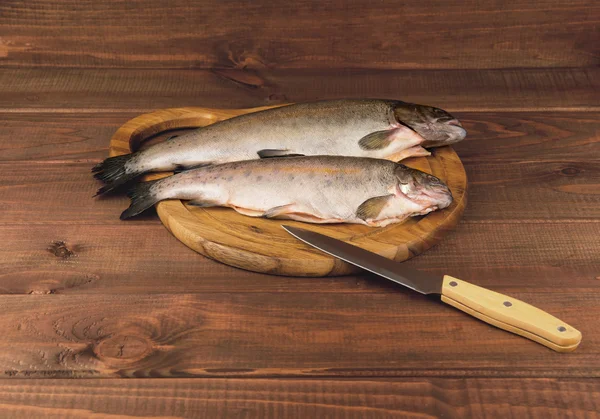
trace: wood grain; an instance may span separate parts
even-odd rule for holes
[[[513,417],[539,419],[574,417],[598,418],[600,409],[600,385],[597,380],[586,379],[365,379],[361,380],[257,379],[184,379],[158,380],[149,379],[107,380],[4,380],[0,382],[0,409],[11,418],[43,417],[48,419],[85,418],[96,415],[124,418],[153,417],[195,418],[201,416],[216,418],[228,417],[265,418],[297,417],[302,418],[407,418],[440,417],[452,419]]]
[[[79,112],[83,109],[108,111],[118,113],[125,111],[141,113],[161,108],[192,106],[206,106],[224,108],[241,108],[311,100],[353,97],[373,97],[397,99],[441,107],[450,111],[491,111],[590,110],[599,110],[600,68],[517,69],[440,71],[435,70],[403,71],[381,70],[259,70],[245,69],[224,71],[191,70],[105,69],[5,68],[0,71],[0,108],[11,113],[19,110],[70,113]]]
[[[599,6],[592,0],[571,1],[565,4],[549,0],[512,0],[503,3],[501,8],[492,0],[480,0],[458,3],[436,0],[425,0],[417,3],[392,1],[383,3],[364,0],[343,3],[333,0],[282,3],[265,0],[251,2],[210,0],[197,3],[184,0],[173,0],[168,4],[155,0],[150,2],[113,0],[100,3],[89,0],[61,0],[48,4],[23,0],[4,0],[0,7],[0,55],[3,66],[30,66],[186,68],[364,68],[422,69],[544,67],[591,67],[599,64],[598,35]]]
[[[168,293],[239,292],[272,292],[377,293],[391,292],[398,288],[384,280],[362,275],[339,278],[307,279],[276,277],[247,272],[224,265],[200,256],[175,240],[156,219],[142,221],[137,225],[110,225],[26,224],[0,226],[0,294],[113,294],[134,293],[145,294]],[[573,292],[573,299],[591,287],[598,293],[600,265],[597,255],[600,251],[597,238],[600,233],[600,223],[527,222],[518,220],[510,223],[461,223],[459,229],[449,234],[441,244],[407,263],[411,267],[441,274],[447,273],[489,288],[506,288],[507,292],[521,289],[525,286],[550,292],[554,287],[567,285]]]
[[[523,167],[543,160],[555,164],[562,161],[567,169],[570,162],[573,166],[571,180],[580,179],[588,170],[593,170],[593,166],[587,166],[584,162],[600,160],[600,132],[597,126],[600,112],[577,112],[571,111],[555,112],[468,112],[460,111],[455,113],[468,131],[468,138],[453,146],[470,171],[478,170],[480,163],[486,166],[490,162],[519,164]],[[19,170],[18,166],[25,161],[70,162],[84,162],[97,163],[107,155],[109,139],[122,124],[140,114],[136,111],[83,110],[76,112],[63,112],[59,109],[37,110],[27,111],[23,109],[19,112],[0,111],[0,161],[16,162],[10,170]],[[528,176],[521,171],[519,176]]]
[[[460,118],[468,132],[467,138],[454,146],[463,161],[471,163],[474,169],[478,163],[491,161],[504,162],[510,161],[524,165],[531,162],[553,161],[571,162],[576,165],[588,161],[600,161],[600,131],[597,120],[600,114],[592,112],[504,112],[467,113],[457,112],[456,116]],[[571,171],[576,176],[577,169]]]
[[[163,294],[85,295],[22,295],[0,296],[0,335],[0,377],[137,377],[352,376],[531,377],[600,377],[600,326],[597,321],[600,296],[596,288],[581,289],[576,293],[565,287],[547,289],[537,288],[526,290],[511,290],[511,295],[552,313],[578,328],[586,338],[577,350],[567,355],[554,352],[535,343],[492,327],[457,310],[409,290],[399,289],[384,294],[266,293],[215,293],[167,295]],[[493,289],[506,294],[505,286]]]
[[[58,0],[53,2],[7,0],[0,2],[0,295],[0,377],[0,410],[5,417],[169,416],[180,417],[512,417],[521,418],[598,417],[600,406],[598,336],[600,203],[598,170],[600,63],[598,26],[600,7],[590,0],[559,4],[553,0],[496,2],[492,0],[403,2],[296,2],[191,2]],[[458,114],[470,133],[457,147],[471,184],[465,220],[440,245],[406,264],[440,274],[447,273],[530,302],[575,325],[586,337],[575,353],[560,355],[490,327],[459,312],[369,276],[315,279],[275,277],[242,271],[196,256],[167,233],[154,216],[123,225],[116,217],[127,204],[123,197],[91,201],[96,186],[88,169],[107,154],[107,140],[121,124],[139,114],[166,107],[197,106],[232,108],[345,97],[389,97],[438,106]],[[83,377],[205,377],[197,378],[102,380],[36,380],[31,377]]]
[[[516,161],[520,151],[514,148],[506,153],[508,162],[497,161],[485,162],[488,156],[496,160],[495,156],[482,154],[479,162],[467,162],[465,166],[470,185],[468,196],[469,200],[463,221],[469,223],[522,222],[572,223],[595,222],[600,218],[600,196],[598,189],[600,182],[600,168],[595,160],[586,162],[579,159],[571,162],[567,155],[564,161],[551,159],[546,161],[540,157],[538,161]],[[128,206],[128,199],[121,194],[101,199],[91,199],[100,184],[90,176],[90,168],[99,160],[94,159],[88,162],[53,160],[33,162],[0,162],[0,182],[2,192],[0,196],[0,224],[13,225],[27,223],[35,224],[80,225],[89,225],[93,224],[123,226],[141,224],[137,219],[124,222],[118,219],[120,212]],[[155,219],[151,214],[139,220]]]
[[[97,200],[91,198],[97,186],[89,171],[93,163],[69,163],[52,161],[44,162],[0,163],[0,293],[136,293],[227,291],[312,291],[317,284],[321,292],[386,292],[394,287],[362,277],[312,280],[280,278],[248,273],[206,259],[185,248],[164,229],[155,215],[149,214],[138,220],[121,222],[117,217],[127,205],[127,198],[120,196]],[[408,263],[412,266],[444,274],[449,273],[470,281],[491,286],[518,286],[524,277],[533,286],[550,287],[554,279],[563,278],[574,288],[592,286],[600,271],[598,262],[600,226],[600,196],[597,192],[600,176],[597,163],[550,162],[471,163],[466,166],[471,185],[468,207],[458,229],[447,236],[442,244]],[[157,276],[155,272],[165,272],[169,279]],[[513,156],[518,156],[518,149],[513,149]]]
[[[91,164],[101,161],[108,151],[108,140],[119,126],[136,115],[132,113],[89,112],[73,113],[55,113],[47,114],[42,112],[26,113],[9,112],[0,112],[0,162],[11,162],[10,170],[4,170],[5,175],[18,169],[19,165],[34,161],[44,161],[49,163],[48,170],[52,170],[52,163],[65,163],[80,162]]]

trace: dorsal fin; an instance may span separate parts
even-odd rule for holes
[[[264,149],[257,152],[258,156],[262,159],[266,158],[285,157],[294,157],[305,156],[302,154],[294,153],[289,150],[279,149]]]

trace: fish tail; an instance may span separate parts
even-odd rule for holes
[[[111,157],[106,159],[92,168],[95,178],[108,184],[97,191],[96,196],[106,193],[115,189],[125,183],[131,180],[140,174],[136,171],[132,171],[127,169],[126,165],[137,153]]]
[[[121,214],[120,219],[123,220],[139,214],[160,201],[155,192],[151,189],[156,183],[161,181],[161,179],[139,183],[130,190],[127,195],[131,200],[130,206]]]

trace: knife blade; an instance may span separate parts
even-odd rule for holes
[[[582,335],[578,330],[546,312],[517,299],[486,289],[448,275],[440,276],[410,268],[387,258],[337,239],[315,232],[287,225],[282,225],[287,232],[301,241],[332,256],[423,294],[439,294],[443,302],[494,326],[530,339],[558,352],[569,352],[575,350],[581,341]]]

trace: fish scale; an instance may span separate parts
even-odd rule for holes
[[[174,137],[167,141],[128,155],[111,157],[93,168],[94,176],[107,184],[97,192],[105,193],[146,172],[179,170],[200,165],[215,164],[294,154],[307,156],[324,155],[378,158],[399,161],[408,157],[429,155],[424,146],[435,147],[454,143],[463,139],[466,133],[456,118],[441,109],[392,100],[362,99],[344,99],[294,104],[238,116]]]
[[[382,226],[403,220],[410,216],[425,214],[436,209],[447,207],[452,201],[452,196],[447,186],[436,177],[394,162],[380,159],[334,156],[308,156],[235,162],[189,170],[166,178],[138,185],[131,193],[131,206],[121,215],[123,219],[134,216],[158,202],[167,199],[182,199],[203,207],[218,206],[230,207],[245,215],[288,219],[316,223],[354,223],[372,226]]]

